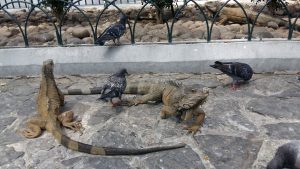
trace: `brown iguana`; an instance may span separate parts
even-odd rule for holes
[[[225,24],[229,21],[240,24],[246,24],[247,20],[245,15],[242,9],[238,7],[224,7],[219,13],[218,15],[219,19],[219,23],[224,25]],[[267,26],[269,22],[273,22],[277,24],[279,26],[289,27],[289,22],[280,18],[276,18],[272,16],[265,14],[261,13],[257,19],[256,24],[263,26]],[[204,4],[204,5],[207,12],[210,17],[215,16],[217,12],[221,7],[222,6],[221,2],[217,1],[209,1]],[[257,12],[247,9],[244,10],[247,14],[249,21],[249,23],[253,23],[255,19],[258,14]],[[295,30],[300,31],[300,27],[299,25],[295,25]]]
[[[33,138],[38,137],[41,133],[41,129],[44,129],[51,133],[58,142],[64,146],[73,150],[86,153],[97,155],[137,155],[160,151],[179,148],[186,146],[184,143],[179,144],[170,146],[159,147],[155,147],[142,149],[128,149],[120,148],[102,147],[98,147],[83,143],[75,141],[66,136],[62,134],[61,123],[63,126],[82,133],[82,127],[81,123],[77,121],[73,121],[73,112],[69,111],[60,114],[60,108],[64,103],[64,96],[57,86],[54,77],[53,73],[53,69],[54,65],[52,60],[48,60],[43,63],[42,70],[42,76],[38,95],[37,100],[37,107],[38,115],[28,120],[26,129],[22,131],[23,135],[28,138]]]
[[[129,100],[123,100],[123,103],[126,102],[130,105],[144,104],[150,101],[163,102],[163,107],[160,113],[161,118],[166,118],[172,116],[176,116],[180,120],[182,120],[186,122],[195,117],[195,120],[192,125],[185,127],[188,131],[194,134],[198,131],[204,120],[205,114],[203,110],[198,106],[204,103],[208,95],[208,91],[201,91],[193,92],[192,90],[188,90],[178,83],[173,81],[158,82],[136,81],[127,81],[127,85],[124,94],[138,94],[143,96],[139,97]],[[89,94],[100,94],[102,88],[97,87],[93,88],[80,90],[81,89],[75,89],[64,91],[64,94],[74,95]]]

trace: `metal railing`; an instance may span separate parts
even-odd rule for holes
[[[60,0],[58,0],[67,3],[67,9],[60,18],[62,24],[58,24],[53,21],[53,18],[46,9],[42,7],[45,1],[41,1],[37,4],[33,4],[32,2],[23,1],[14,1],[3,4],[0,8],[0,11],[3,11],[12,19],[19,29],[24,40],[25,47],[29,47],[28,36],[28,25],[29,19],[34,10],[38,9],[45,14],[50,23],[54,26],[58,46],[64,46],[62,38],[62,25],[64,24],[67,12],[71,8],[77,10],[88,23],[93,37],[94,43],[97,38],[97,28],[99,25],[100,20],[103,16],[104,12],[110,7],[114,7],[119,13],[125,14],[121,8],[115,2],[118,0],[111,1],[103,0],[107,3],[105,6],[97,16],[95,25],[94,27],[89,17],[85,13],[83,9],[79,8],[79,3],[83,0],[79,0],[72,2],[67,2]],[[173,32],[174,24],[178,19],[178,15],[187,7],[188,3],[193,3],[195,8],[204,16],[204,20],[206,29],[206,41],[211,43],[213,28],[217,20],[217,16],[230,1],[234,1],[242,10],[244,14],[246,19],[247,29],[247,40],[251,41],[253,37],[253,31],[259,17],[264,9],[271,0],[267,1],[267,3],[258,11],[254,21],[251,22],[245,9],[237,0],[228,0],[225,2],[211,19],[210,22],[208,16],[195,0],[186,0],[180,8],[176,9],[175,15],[171,21],[166,21],[165,16],[163,16],[165,22],[164,23],[167,29],[167,37],[168,43],[172,43],[173,39]],[[23,4],[29,7],[29,11],[26,17],[25,21],[25,25],[26,26],[22,27],[20,21],[8,11],[6,7],[12,4]],[[136,15],[133,23],[127,22],[130,33],[131,45],[136,43],[135,39],[136,25],[139,17],[146,6],[153,5],[159,10],[162,11],[159,7],[155,5],[152,0],[146,0],[140,8]],[[279,0],[288,16],[288,31],[287,40],[291,40],[296,23],[299,17],[299,15],[296,17],[293,23],[291,21],[291,15],[285,3],[281,0]]]
[[[11,3],[10,5],[6,5],[5,8],[8,9],[29,8],[30,8],[30,4],[38,4],[43,0],[26,0],[22,2],[18,0],[16,0],[20,2],[17,2],[13,1],[15,0],[0,0],[0,7],[3,6],[8,3],[13,2],[14,2],[16,3]],[[78,2],[75,4],[79,6],[96,5],[103,5],[107,4],[107,1],[103,0],[83,0]],[[141,0],[116,0],[115,4],[141,4]],[[22,3],[24,2],[29,2],[27,3]]]

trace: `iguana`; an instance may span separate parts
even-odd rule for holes
[[[75,131],[78,131],[82,133],[82,124],[78,121],[73,121],[73,112],[69,111],[60,114],[60,108],[64,103],[64,96],[57,86],[54,78],[53,71],[54,65],[52,60],[48,60],[44,62],[43,61],[41,82],[37,99],[37,109],[38,115],[32,118],[27,121],[27,128],[20,132],[26,137],[29,138],[33,138],[38,137],[41,133],[41,129],[44,129],[51,133],[58,142],[64,146],[68,148],[73,150],[90,154],[99,155],[137,155],[160,151],[179,148],[186,146],[184,143],[169,146],[159,147],[146,148],[142,149],[126,149],[122,148],[102,147],[98,147],[91,145],[75,141],[63,134],[62,135],[61,124],[65,127],[69,128]]]
[[[224,25],[225,24],[229,21],[240,24],[245,24],[247,23],[247,19],[242,9],[238,7],[224,7],[219,13],[218,15],[219,23]],[[272,16],[265,14],[261,13],[257,19],[256,24],[263,26],[267,26],[269,22],[273,22],[277,24],[279,26],[289,27],[289,22],[280,18],[276,18]],[[217,1],[209,1],[204,4],[204,6],[210,17],[214,17],[220,9],[222,5],[221,2]],[[253,24],[258,13],[254,11],[248,9],[244,9],[248,17],[250,23]],[[300,31],[300,27],[299,25],[295,25],[295,30]]]
[[[208,91],[196,91],[188,90],[182,85],[177,82],[173,81],[152,82],[142,81],[127,81],[127,86],[124,92],[126,94],[138,94],[143,96],[137,97],[131,100],[122,100],[129,105],[134,105],[143,104],[147,103],[151,101],[159,102],[163,102],[163,107],[160,113],[160,117],[164,119],[171,116],[176,116],[178,120],[182,121],[187,122],[194,117],[195,121],[189,126],[185,127],[188,131],[194,134],[198,131],[203,122],[205,117],[205,113],[199,106],[205,102],[208,95]],[[95,88],[85,89],[84,90],[76,89],[65,91],[64,90],[64,94],[74,95],[89,94],[100,94],[102,88],[96,87]]]

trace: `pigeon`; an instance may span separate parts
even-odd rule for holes
[[[124,34],[126,29],[126,25],[125,25],[128,18],[126,15],[122,14],[121,15],[119,22],[116,23],[111,25],[107,28],[104,31],[96,40],[95,44],[102,46],[104,45],[106,41],[113,40],[114,44],[116,44],[115,41],[116,38],[118,42],[118,44],[120,44],[120,40],[119,42],[120,37]]]
[[[273,159],[268,163],[267,168],[268,169],[281,169],[285,168],[294,169],[300,169],[300,141],[292,141],[294,142],[290,142],[283,145],[278,148]]]
[[[240,80],[246,81],[250,80],[252,78],[253,72],[252,68],[247,64],[246,63],[234,62],[224,62],[216,61],[214,65],[209,65],[213,68],[218,69],[229,76],[233,79],[233,81],[231,85],[231,87],[234,91],[236,89],[238,84]]]
[[[113,105],[113,107],[116,106],[113,102],[112,99],[115,98],[119,98],[121,101],[121,97],[126,87],[126,80],[125,75],[129,75],[128,74],[127,70],[123,68],[124,69],[120,69],[119,71],[112,75],[107,78],[106,83],[105,83],[101,92],[101,96],[96,100],[103,100],[107,102],[109,98],[109,100]]]

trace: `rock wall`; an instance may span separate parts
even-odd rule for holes
[[[117,22],[119,11],[111,9],[105,11],[100,19],[96,32],[96,36],[91,29],[95,29],[97,17],[102,10],[94,8],[90,8],[83,11],[90,20],[92,27],[90,26],[88,21],[76,10],[70,10],[65,19],[61,33],[64,46],[65,45],[92,44],[94,43],[94,38],[100,35],[103,30],[113,23]],[[207,37],[207,27],[205,19],[202,13],[192,5],[189,5],[178,15],[178,19],[175,23],[172,32],[172,42],[191,41],[206,41]],[[33,11],[29,18],[29,21],[27,27],[27,34],[29,46],[57,46],[57,36],[55,28],[52,23],[42,11]],[[134,42],[168,42],[168,29],[166,24],[157,24],[154,18],[154,9],[150,7],[144,10],[140,15],[142,19],[137,21],[134,33]],[[24,46],[24,40],[21,32],[16,23],[13,22],[8,15],[1,11],[0,14],[0,46]],[[217,22],[213,27],[212,36],[211,35],[212,40],[227,39],[247,39],[248,33],[247,25],[244,24],[230,23],[226,25],[221,25]],[[280,27],[275,23],[269,22],[267,27],[255,26],[253,33],[253,38],[288,38],[288,29],[284,27]],[[23,9],[13,14],[20,23],[23,31],[25,34],[25,21],[29,11]],[[140,8],[128,8],[123,10],[130,18],[127,28],[131,27],[133,31],[134,19]],[[121,43],[126,44],[131,44],[131,32],[128,28],[126,33],[121,39]],[[300,38],[300,32],[294,30],[293,38]],[[165,14],[167,18],[171,18],[171,12],[166,10]],[[169,19],[168,23],[170,28],[173,20]],[[53,20],[58,28],[58,24],[55,17]],[[211,21],[207,21],[210,28],[211,26]]]

